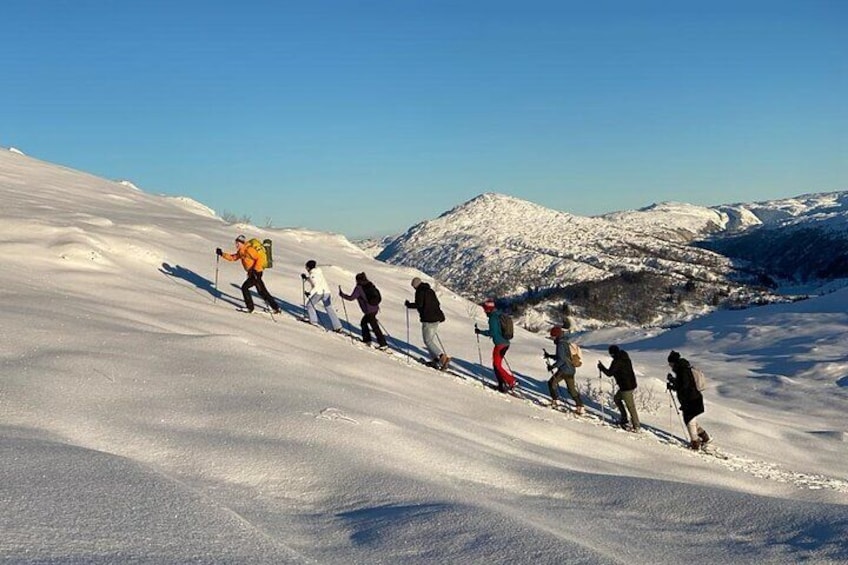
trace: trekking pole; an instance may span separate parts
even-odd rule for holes
[[[681,413],[677,406],[677,404],[675,400],[671,390],[667,390],[669,395],[671,404],[673,405],[680,419],[681,423],[683,427],[684,433],[683,437],[684,443],[687,443],[687,439],[689,435],[688,429]]]
[[[218,285],[219,263],[220,257],[216,253],[216,257],[215,276],[214,287],[215,293],[213,299],[213,304],[217,303],[217,298],[219,293],[218,290]]]
[[[302,276],[301,278],[302,286],[302,293],[301,293],[303,308],[303,312],[304,310],[303,316],[305,317],[307,316],[306,301],[305,280]]]
[[[479,363],[482,369],[483,364],[482,361],[482,354],[481,349],[480,336],[478,332],[477,334],[478,327],[476,323],[475,322],[474,328],[475,326],[475,331],[477,344],[478,354]]]
[[[605,420],[605,408],[604,406],[605,400],[603,396],[603,377],[601,369],[599,367],[599,403],[601,407],[601,421],[604,422]]]
[[[444,354],[447,356],[447,352],[438,333],[436,333],[436,338]]]
[[[668,426],[670,430],[671,429],[673,416],[672,415],[672,400],[673,400],[670,395],[669,398],[669,422]]]
[[[346,299],[342,298],[343,309],[345,317],[346,322],[348,327],[348,332],[352,345],[354,342],[354,338],[352,332],[351,326],[350,324],[346,307]],[[341,293],[341,288],[339,285],[339,289]]]
[[[386,339],[387,347],[389,342],[394,340],[393,336],[389,333],[385,326],[376,318],[376,313],[374,318],[379,327],[383,332],[385,339]]]
[[[410,364],[411,360],[410,341],[410,330],[409,313],[409,309],[405,305],[406,323],[406,340],[407,360],[407,364]]]

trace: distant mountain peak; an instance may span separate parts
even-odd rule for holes
[[[748,291],[746,285],[774,285],[766,267],[757,272],[758,258],[767,256],[759,247],[769,241],[769,232],[796,225],[837,228],[848,224],[848,193],[830,193],[762,203],[708,207],[676,201],[661,201],[642,208],[591,217],[574,215],[501,193],[485,192],[432,219],[420,223],[386,245],[377,258],[387,262],[419,268],[470,298],[492,295],[516,301],[539,300],[539,296],[563,297],[559,290],[581,286],[579,297],[598,319],[624,314],[622,309],[641,302],[654,304],[651,312],[636,312],[629,320],[652,324],[711,307],[765,290]],[[745,254],[719,253],[719,247],[697,242],[757,232],[761,229],[768,231],[744,248]],[[814,263],[816,273],[840,274],[840,255],[825,264]],[[835,236],[809,237],[796,245],[800,249],[806,241],[818,243],[838,241]],[[619,311],[602,311],[601,305],[619,303]],[[602,300],[594,293],[603,287],[611,300]],[[798,256],[797,265],[814,264],[805,256]],[[655,320],[644,322],[645,315],[662,312]],[[800,268],[797,276],[808,276]]]

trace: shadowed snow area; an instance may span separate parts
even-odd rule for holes
[[[192,200],[163,197],[7,151],[0,151],[0,251],[5,258],[0,280],[0,563],[636,563],[841,563],[848,559],[848,443],[844,442],[847,368],[848,290],[802,303],[715,314],[657,336],[625,328],[577,336],[585,351],[578,381],[610,391],[609,379],[600,382],[595,365],[613,341],[630,350],[645,395],[644,433],[632,434],[603,423],[597,399],[588,401],[590,416],[581,418],[540,405],[547,396],[542,351],[551,342],[519,329],[508,357],[528,399],[500,395],[482,384],[492,381],[488,341],[478,350],[472,326],[484,323],[480,309],[436,284],[447,319],[439,334],[454,360],[455,374],[432,371],[413,361],[424,353],[417,316],[403,307],[418,271],[377,262],[340,236],[298,230],[229,226]],[[355,273],[365,271],[383,293],[381,320],[390,334],[391,356],[360,344],[358,305],[333,300],[347,332],[336,336],[295,320],[303,314],[300,274],[309,258],[321,264],[332,289],[352,290]],[[672,347],[706,370],[710,381],[702,423],[714,438],[720,457],[683,448],[681,423],[668,404],[665,357]],[[239,314],[244,271],[238,263],[216,262],[215,247],[231,251],[237,234],[274,240],[274,264],[264,278],[284,312]]]

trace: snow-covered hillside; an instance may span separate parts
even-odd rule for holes
[[[460,283],[464,289],[478,289],[499,285],[508,293],[521,293],[528,286],[541,286],[599,279],[624,270],[654,271],[707,280],[721,279],[732,270],[729,261],[713,253],[667,242],[629,230],[625,231],[605,219],[582,217],[555,211],[520,199],[488,192],[449,211],[436,219],[418,224],[390,244],[378,258],[397,264],[414,264],[450,285]]]
[[[709,207],[673,202],[664,202],[636,210],[616,212],[600,216],[628,230],[686,243],[707,236],[721,236],[736,235],[757,228],[776,229],[802,225],[824,227],[840,231],[848,230],[848,191],[810,194],[791,198],[749,203],[739,203]]]
[[[487,295],[510,298],[523,304],[536,300],[542,303],[537,309],[544,312],[550,305],[562,302],[563,296],[545,294],[578,283],[586,283],[635,274],[645,278],[630,286],[639,289],[624,299],[630,308],[638,295],[654,301],[646,324],[688,317],[691,308],[679,307],[681,301],[675,287],[684,288],[689,281],[698,281],[712,297],[731,295],[740,286],[728,279],[736,271],[728,258],[666,237],[659,238],[648,230],[640,231],[606,218],[587,218],[556,211],[516,198],[488,192],[447,212],[436,219],[418,224],[389,244],[377,258],[390,263],[417,267],[467,296],[478,299]],[[612,295],[623,294],[620,289],[611,290],[603,297],[594,297],[598,289],[586,289],[582,302],[572,296],[568,302],[578,305],[581,324],[588,318],[634,321],[637,316],[621,309],[616,313],[599,312],[598,305],[613,303]],[[699,293],[693,302],[702,307],[710,301]]]
[[[591,327],[595,318],[602,324],[628,322],[643,325],[677,324],[721,305],[737,306],[752,301],[775,300],[760,289],[745,288],[812,281],[820,288],[834,279],[848,278],[848,191],[749,204],[735,204],[709,208],[682,203],[664,202],[640,210],[617,212],[594,218],[582,217],[546,208],[520,199],[491,193],[478,196],[435,219],[418,224],[388,244],[378,257],[382,261],[420,268],[466,296],[477,299],[489,295],[507,298],[524,316],[526,326],[535,325],[540,318],[554,319],[563,301],[576,308],[581,325]],[[650,305],[647,311],[633,310],[634,301]],[[605,307],[619,301],[619,307]]]
[[[604,217],[628,229],[683,243],[697,242],[699,246],[745,262],[753,269],[759,270],[771,283],[787,287],[806,282],[811,292],[827,287],[835,279],[848,279],[848,191],[810,194],[787,199],[716,206],[709,208],[677,203],[662,203],[639,210],[609,214]]]
[[[614,340],[632,351],[642,392],[644,433],[637,435],[600,423],[601,405],[589,402],[592,417],[581,419],[492,391],[480,383],[492,374],[480,365],[472,324],[483,321],[476,307],[440,286],[439,292],[448,320],[440,332],[461,376],[441,374],[406,360],[422,351],[419,328],[413,315],[408,338],[404,300],[413,294],[408,281],[420,271],[377,262],[340,236],[296,230],[230,226],[194,202],[160,196],[7,151],[0,151],[0,247],[5,261],[0,276],[0,562],[17,563],[707,563],[840,563],[848,559],[848,445],[844,437],[848,380],[846,290],[803,303],[716,314],[664,334],[648,336],[615,329],[581,336],[587,362],[577,374],[584,387],[599,384],[595,361],[606,358],[606,345]],[[316,330],[294,319],[302,313],[300,271],[308,258],[322,263],[331,284],[351,288],[355,272],[364,271],[379,285],[384,298],[381,320],[391,333],[394,356],[366,349],[346,337]],[[706,370],[711,380],[703,422],[728,460],[690,452],[669,437],[682,433],[664,390],[665,357],[672,346]],[[265,280],[284,308],[281,316],[237,313],[243,274],[239,265],[215,261],[214,247],[228,248],[240,232],[274,239],[275,265]],[[539,353],[551,343],[519,329],[508,357],[528,396],[542,399],[546,376]],[[353,304],[346,304],[351,323],[359,320]]]

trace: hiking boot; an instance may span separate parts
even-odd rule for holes
[[[381,345],[378,345],[376,348],[377,350],[382,351],[386,351],[388,348],[389,347],[385,344]]]
[[[438,368],[441,370],[445,370],[448,366],[451,360],[451,358],[445,354],[443,353],[442,353],[439,358],[439,363]]]
[[[552,399],[551,402],[551,407],[555,409],[557,409],[560,405],[560,401],[557,399]]]
[[[623,429],[627,429],[629,425],[629,421],[625,419],[622,419],[617,422],[617,425]]]
[[[700,450],[701,446],[701,441],[699,440],[692,440],[689,445],[689,448],[696,451]]]
[[[585,410],[583,405],[577,405],[575,409],[575,413],[578,415],[583,415],[585,414]]]
[[[708,435],[706,431],[702,429],[698,434],[700,441],[702,446],[704,446],[710,442],[711,440],[710,436]]]
[[[333,332],[338,334],[342,333],[342,328],[336,328],[338,329],[334,329]]]

